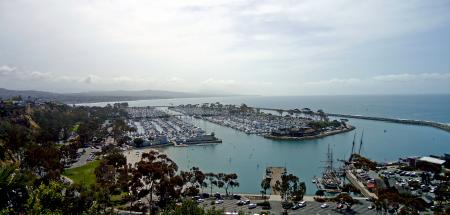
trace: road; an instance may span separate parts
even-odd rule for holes
[[[90,161],[87,161],[88,158],[90,154],[95,152],[99,152],[102,150],[100,149],[93,148],[95,149],[93,149],[90,147],[86,148],[84,148],[85,152],[81,154],[80,158],[69,167],[68,169],[73,168],[79,167],[84,165],[88,163]]]

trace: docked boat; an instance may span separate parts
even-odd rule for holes
[[[214,133],[212,133],[208,135],[199,135],[188,138],[181,142],[179,143],[188,145],[201,144],[220,143],[222,143],[222,140],[216,137]]]

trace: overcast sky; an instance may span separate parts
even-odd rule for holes
[[[121,0],[97,1],[0,0],[0,87],[12,89],[30,89],[60,92],[72,92],[96,90],[131,90],[152,89],[195,92],[220,92],[267,95],[356,94],[395,94],[450,93],[450,0],[401,1],[383,0],[341,0],[245,1],[229,0],[125,1]]]

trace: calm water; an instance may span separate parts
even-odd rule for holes
[[[323,165],[322,161],[326,159],[326,152],[329,144],[332,148],[336,159],[345,159],[349,157],[354,133],[356,132],[358,141],[364,128],[364,143],[361,151],[363,155],[378,161],[392,161],[405,156],[434,154],[439,155],[450,152],[450,133],[433,128],[373,121],[350,119],[350,123],[357,127],[356,131],[336,135],[317,140],[295,141],[276,141],[267,139],[254,135],[249,135],[224,127],[201,120],[192,119],[195,124],[209,132],[215,132],[218,137],[223,139],[223,143],[218,145],[183,147],[179,148],[170,147],[163,150],[178,163],[181,169],[188,169],[193,166],[197,166],[206,172],[236,172],[239,176],[240,187],[234,191],[249,193],[259,193],[260,189],[259,185],[264,173],[266,166],[286,166],[289,172],[294,173],[307,183],[307,194],[315,194],[315,186],[311,182],[314,175],[319,176]],[[254,106],[281,108],[299,108],[308,107],[312,109],[323,109],[327,112],[357,114],[402,118],[430,120],[450,123],[450,95],[431,95],[429,96],[361,96],[275,97],[239,97],[188,99],[150,100],[128,102],[133,106],[161,105],[214,102],[237,104],[245,103]],[[105,103],[99,103],[95,105],[105,105]]]

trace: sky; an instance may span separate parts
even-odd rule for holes
[[[347,94],[450,94],[450,1],[444,0],[397,1],[387,0],[257,0],[253,1],[233,0],[163,0],[159,1],[85,0],[64,1],[54,0],[0,0],[0,87],[11,89],[28,89],[58,92],[79,92],[105,90],[142,90],[146,89],[191,92],[224,93],[262,95],[324,95]]]

